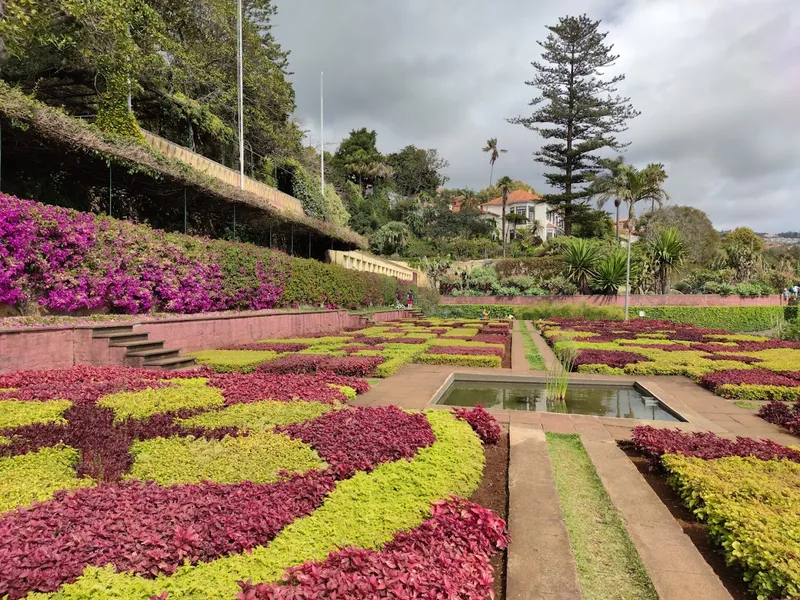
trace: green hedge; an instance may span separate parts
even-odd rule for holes
[[[680,323],[687,323],[699,327],[737,332],[767,331],[774,327],[778,319],[783,318],[790,320],[797,317],[796,307],[768,306],[724,306],[704,307],[682,306],[656,306],[652,307],[631,307],[632,316],[638,316],[640,311],[644,311],[646,318],[667,320]]]
[[[567,318],[583,317],[591,319],[623,320],[624,312],[620,307],[610,307],[596,306],[583,303],[579,304],[565,304],[544,302],[533,305],[525,306],[469,304],[455,305],[440,305],[430,312],[433,316],[445,318],[480,319],[485,308],[490,319],[502,319],[511,314],[517,319],[528,320],[535,320],[554,317]]]
[[[291,264],[291,272],[285,281],[281,304],[285,306],[299,306],[304,304],[323,305],[350,308],[356,308],[375,305],[396,305],[398,294],[405,302],[409,288],[417,297],[418,291],[417,286],[380,274],[348,270],[338,265],[323,263],[314,260],[294,258]]]

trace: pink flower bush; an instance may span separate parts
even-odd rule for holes
[[[240,582],[241,591],[237,600],[316,600],[326,597],[324,590],[335,590],[336,597],[405,600],[428,598],[482,600],[493,597],[492,587],[493,575],[489,561],[492,555],[507,546],[508,538],[505,522],[489,510],[461,499],[437,502],[432,509],[432,517],[410,532],[398,534],[379,551],[348,548],[332,554],[323,562],[312,562],[287,570],[281,583],[255,585],[251,582]]]

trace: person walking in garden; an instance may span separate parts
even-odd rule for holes
[[[413,291],[409,290],[408,294],[407,295],[407,305],[408,309],[412,309],[413,305]]]
[[[788,303],[790,295],[788,288],[785,288],[783,291],[782,296],[783,294],[783,298],[787,305],[788,305]]]

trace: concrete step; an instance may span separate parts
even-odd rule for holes
[[[103,336],[99,339],[107,339],[110,346],[126,346],[131,343],[143,341],[148,341],[148,333],[136,333],[128,332],[126,333],[116,333]]]
[[[160,340],[152,340],[146,339],[142,340],[129,342],[123,341],[114,341],[108,344],[111,346],[120,347],[126,347],[129,353],[134,351],[159,349],[163,348],[164,341]]]
[[[144,367],[153,368],[160,368],[166,370],[179,370],[188,369],[197,366],[194,358],[181,356],[176,356],[171,358],[151,359],[146,359],[144,362]]]
[[[131,334],[133,331],[133,326],[127,326],[120,325],[116,326],[106,326],[94,328],[92,330],[92,338],[108,338],[124,334]]]
[[[179,356],[180,351],[176,349],[170,349],[159,348],[155,349],[147,349],[130,351],[126,352],[126,357],[140,357],[146,360],[150,359],[174,357],[175,356]]]

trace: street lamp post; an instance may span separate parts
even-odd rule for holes
[[[238,0],[237,5],[237,38],[238,36],[237,61],[238,97],[238,127],[239,149],[240,183],[240,189],[244,190],[244,134],[243,111],[243,34],[242,11],[242,0]]]

